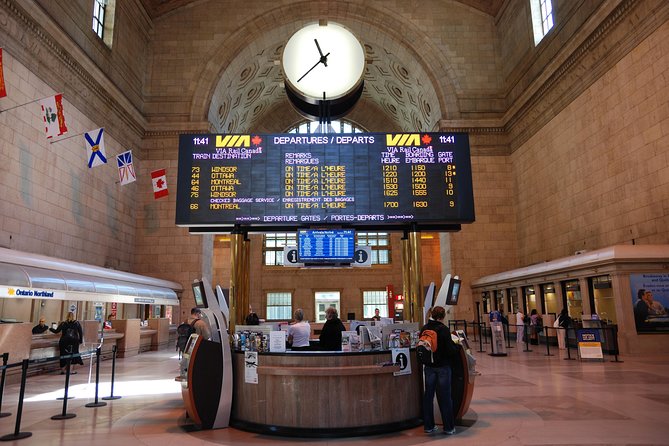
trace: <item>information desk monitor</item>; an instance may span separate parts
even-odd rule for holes
[[[196,280],[192,284],[192,288],[196,307],[201,308],[206,308],[208,307],[206,298],[206,294],[203,281]]]
[[[453,306],[458,304],[459,294],[461,286],[461,280],[459,279],[452,278],[449,285],[448,293],[446,299],[446,304]]]

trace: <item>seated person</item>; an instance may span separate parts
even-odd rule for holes
[[[260,320],[258,316],[255,312],[251,311],[247,316],[245,320],[245,324],[248,325],[260,325]]]
[[[326,311],[326,321],[322,329],[319,339],[320,340],[319,349],[323,351],[341,351],[342,331],[345,331],[345,328],[338,316],[337,310],[333,307],[329,307]]]
[[[106,329],[111,329],[112,327],[112,321],[114,318],[115,317],[111,314],[109,314],[106,321],[104,323],[103,328]]]
[[[294,315],[294,321],[288,328],[288,343],[292,350],[304,350],[310,348],[309,340],[311,333],[311,329],[309,323],[304,320],[304,311],[300,308],[295,310]]]
[[[45,323],[45,319],[44,317],[40,317],[38,324],[32,328],[32,334],[42,334],[46,332],[49,328]]]

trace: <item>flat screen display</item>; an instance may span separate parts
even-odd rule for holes
[[[334,229],[332,230],[299,230],[297,238],[298,252],[298,261],[304,263],[317,262],[352,263],[355,249],[355,231],[347,229]]]
[[[277,227],[302,228],[327,225],[346,227],[385,228],[393,225],[402,229],[413,224],[436,230],[474,221],[474,209],[469,141],[466,133],[365,133],[343,134],[180,134],[177,192],[176,225],[191,227],[216,227],[230,230],[236,225],[270,230]]]
[[[195,304],[197,307],[206,308],[206,301],[205,294],[204,285],[201,281],[193,282],[192,287],[194,298]]]
[[[459,297],[459,294],[461,286],[461,280],[457,279],[451,279],[449,286],[449,290],[446,299],[446,305],[457,305]]]

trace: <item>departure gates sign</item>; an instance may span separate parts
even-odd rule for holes
[[[213,226],[230,228],[235,225],[263,227],[267,226],[298,227],[333,225],[360,227],[408,226],[413,223],[434,227],[474,222],[474,209],[468,136],[463,133],[356,133],[352,134],[315,134],[309,135],[287,134],[185,134],[180,136],[176,224],[180,226]]]

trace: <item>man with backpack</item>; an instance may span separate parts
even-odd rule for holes
[[[456,433],[451,392],[451,358],[457,353],[457,348],[453,341],[449,330],[443,323],[445,316],[445,309],[439,305],[432,309],[431,318],[421,330],[417,350],[418,359],[424,366],[425,391],[423,401],[423,413],[424,431],[430,434],[438,431],[434,421],[434,410],[433,403],[435,391],[443,423],[443,434],[452,435]],[[431,355],[420,353],[425,350],[428,344],[431,350]]]
[[[202,313],[200,309],[196,307],[191,309],[191,315],[187,322],[180,324],[177,328],[177,343],[176,347],[180,355],[182,354],[190,337],[191,334],[195,333],[208,339],[212,336],[208,324],[202,319]]]

